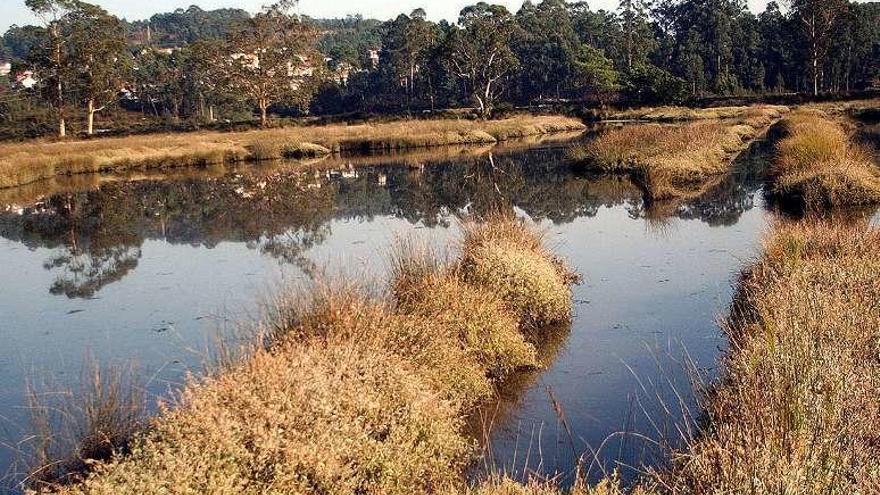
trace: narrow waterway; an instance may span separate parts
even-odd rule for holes
[[[27,433],[26,382],[33,380],[75,385],[88,358],[101,363],[134,363],[151,398],[163,397],[180,385],[188,371],[199,372],[216,335],[258,315],[260,301],[278,287],[326,271],[383,277],[388,244],[397,236],[416,232],[442,244],[457,236],[457,215],[487,211],[502,205],[545,227],[550,245],[586,278],[575,290],[576,313],[570,329],[561,329],[545,350],[547,369],[521,376],[503,388],[503,399],[480,412],[488,464],[521,476],[524,470],[570,475],[578,460],[593,459],[630,477],[638,464],[656,462],[650,441],[677,439],[676,427],[687,423],[682,411],[693,406],[690,366],[709,376],[725,343],[716,322],[726,309],[737,273],[751,258],[771,215],[762,208],[760,171],[765,167],[766,149],[757,147],[737,161],[736,171],[697,200],[646,207],[637,188],[625,179],[585,177],[574,172],[564,158],[563,143],[504,150],[448,150],[402,157],[336,158],[316,164],[305,172],[295,165],[248,166],[235,170],[187,171],[163,177],[131,176],[123,180],[92,177],[63,178],[42,186],[54,192],[44,196],[38,187],[1,191],[0,207],[0,436],[13,448],[0,449],[0,471],[17,475],[16,449],[27,450],[27,443],[15,444]]]

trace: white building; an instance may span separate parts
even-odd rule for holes
[[[34,77],[33,71],[25,71],[16,75],[15,82],[26,89],[30,89],[34,87],[39,81]]]

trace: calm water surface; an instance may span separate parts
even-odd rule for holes
[[[760,148],[739,161],[736,173],[712,186],[700,199],[646,208],[637,189],[625,179],[589,178],[572,171],[558,144],[516,150],[364,159],[368,166],[349,168],[358,159],[326,162],[305,173],[280,165],[99,182],[94,176],[50,184],[59,192],[37,198],[34,187],[0,192],[0,433],[6,442],[18,441],[28,423],[24,386],[30,377],[48,377],[59,383],[76,383],[87,355],[102,363],[136,363],[150,394],[158,398],[179,385],[189,369],[198,372],[215,333],[257,315],[261,299],[279,285],[307,278],[322,269],[383,276],[388,245],[396,236],[418,231],[440,243],[457,235],[457,215],[487,211],[501,205],[531,219],[547,230],[549,243],[584,275],[586,282],[575,288],[576,314],[571,328],[561,330],[543,349],[549,366],[542,372],[522,375],[505,386],[502,400],[483,409],[477,427],[485,431],[488,464],[522,476],[523,470],[570,473],[578,458],[598,459],[630,476],[630,465],[656,461],[638,433],[654,439],[675,437],[673,423],[682,423],[682,407],[694,405],[687,370],[691,364],[709,375],[725,342],[715,323],[730,301],[733,278],[753,254],[771,215],[762,208],[759,189],[765,155]],[[15,456],[8,448],[0,453],[0,472],[11,470]]]

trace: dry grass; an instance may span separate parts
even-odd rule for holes
[[[569,156],[591,170],[606,173],[630,173],[651,200],[665,200],[686,196],[708,179],[726,172],[735,157],[782,116],[785,107],[750,107],[732,120],[709,120],[674,126],[648,124],[627,126],[609,131],[594,139],[571,150]]]
[[[285,342],[272,351],[259,351],[234,369],[186,389],[177,406],[157,419],[150,433],[136,441],[131,454],[100,465],[83,483],[63,489],[61,493],[130,494],[200,493],[221,494],[307,493],[380,493],[395,494],[426,493],[455,482],[470,445],[460,435],[458,413],[450,403],[438,399],[435,392],[403,358],[377,349],[367,349],[357,343],[321,345]]]
[[[674,121],[717,119],[730,119],[747,118],[754,115],[756,109],[776,110],[779,114],[787,111],[787,107],[771,105],[761,105],[759,106],[739,106],[704,108],[695,108],[671,106],[637,108],[614,113],[609,118],[613,120],[632,120],[663,121],[667,122]]]
[[[560,495],[564,494],[573,495],[623,495],[627,493],[634,495],[649,495],[649,492],[638,486],[629,492],[623,488],[615,476],[612,476],[591,487],[585,483],[577,482],[569,489],[562,492],[554,483],[550,482],[533,480],[525,483],[518,482],[504,477],[499,477],[488,480],[467,492],[470,495]]]
[[[520,331],[516,315],[507,310],[504,300],[497,294],[482,286],[469,284],[460,273],[458,264],[444,264],[439,262],[439,257],[427,248],[414,245],[410,239],[400,244],[392,259],[393,263],[391,286],[398,312],[419,317],[436,330],[449,332],[448,339],[459,343],[468,351],[469,359],[476,363],[484,376],[494,383],[502,380],[517,370],[537,367],[536,349]]]
[[[874,161],[872,151],[853,141],[842,125],[819,110],[803,110],[795,113],[785,119],[787,136],[778,143],[777,156],[771,170],[773,181],[773,194],[787,201],[794,202],[808,209],[820,209],[839,206],[872,204],[880,202],[880,169]]]
[[[863,226],[824,224],[781,225],[765,245],[763,256],[741,281],[738,305],[728,328],[731,346],[720,385],[708,396],[704,434],[675,459],[675,468],[665,477],[671,493],[833,494],[876,493],[880,485],[880,364],[880,232]]]
[[[20,448],[27,473],[27,484],[34,487],[51,486],[69,483],[88,471],[93,463],[109,460],[114,453],[125,452],[132,437],[145,426],[147,415],[146,400],[143,388],[136,382],[134,370],[117,366],[102,369],[96,362],[87,359],[77,387],[65,387],[45,383],[39,386],[29,385],[28,404],[32,426],[32,434]]]
[[[880,477],[880,323],[880,230],[861,223],[806,222],[780,225],[764,245],[763,255],[741,279],[737,300],[726,326],[730,344],[720,381],[706,394],[701,432],[681,451],[672,453],[671,466],[646,478],[625,493],[645,494],[820,494],[838,495],[879,493]],[[476,488],[473,493],[481,495],[557,495],[565,493],[546,483],[518,483],[499,477]],[[621,494],[612,476],[592,491],[578,484],[569,492],[573,495],[586,493]]]
[[[0,144],[0,187],[12,187],[59,175],[120,170],[193,166],[284,158],[304,158],[328,153],[332,150],[383,150],[450,145],[493,143],[518,137],[584,129],[583,124],[575,119],[551,116],[519,116],[502,120],[486,121],[454,120],[422,120],[360,125],[333,125],[317,127],[294,127],[233,133],[205,132],[148,135],[75,141],[38,141]]]
[[[63,486],[36,486],[44,491],[69,494],[166,493],[256,494],[275,493],[330,494],[374,493],[378,494],[451,493],[465,489],[462,472],[476,451],[474,442],[465,432],[463,419],[475,404],[494,394],[494,383],[520,368],[536,366],[535,346],[526,340],[519,323],[521,313],[539,314],[520,297],[513,312],[507,299],[495,294],[496,285],[462,277],[462,260],[446,262],[427,249],[414,249],[412,244],[402,246],[393,260],[393,277],[388,292],[365,290],[361,284],[325,284],[284,295],[268,319],[256,346],[226,370],[198,380],[193,379],[173,404],[165,408],[146,432],[135,437],[130,453],[117,453],[111,460],[94,463],[94,470],[79,483]],[[535,272],[552,278],[551,285],[569,299],[560,314],[570,314],[569,271],[543,248],[539,236],[519,222],[507,218],[501,226],[470,227],[469,232],[483,232],[481,244],[505,242],[512,252],[527,252],[534,258],[525,270],[533,269],[542,255],[544,266]],[[535,308],[544,308],[544,300],[535,300]]]
[[[536,231],[524,228],[519,220],[511,216],[497,215],[487,222],[466,224],[460,268],[463,278],[472,284],[482,286],[501,297],[508,308],[519,317],[520,323],[526,327],[539,327],[569,320],[571,313],[571,299],[570,286],[577,278],[566,267],[546,251],[541,235]]]

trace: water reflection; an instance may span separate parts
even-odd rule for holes
[[[145,239],[212,248],[223,242],[237,242],[310,273],[316,269],[306,253],[331,235],[330,220],[350,219],[367,220],[386,215],[429,227],[448,226],[456,214],[467,211],[478,215],[499,208],[517,208],[533,219],[565,224],[581,217],[593,217],[601,207],[623,206],[631,217],[662,223],[672,217],[701,220],[711,225],[734,225],[743,212],[754,207],[761,181],[758,171],[764,153],[761,149],[745,154],[735,174],[721,178],[702,195],[686,201],[645,205],[637,188],[625,178],[584,176],[573,173],[564,161],[562,149],[554,148],[504,154],[489,153],[450,160],[409,162],[355,168],[341,160],[304,172],[286,169],[256,169],[223,175],[212,174],[104,183],[84,190],[58,194],[25,206],[9,205],[0,208],[0,236],[32,248],[51,248],[43,267],[56,275],[49,292],[73,298],[91,298],[104,287],[120,280],[137,268]]]
[[[584,275],[587,282],[575,289],[576,318],[545,347],[547,369],[519,376],[505,387],[501,400],[487,408],[475,427],[492,445],[488,459],[499,466],[522,465],[522,449],[529,440],[545,454],[543,470],[570,469],[578,457],[623,427],[652,432],[633,417],[633,394],[640,387],[633,374],[658,380],[657,361],[674,368],[676,360],[656,357],[679,342],[701,366],[712,366],[723,343],[715,326],[715,315],[726,305],[731,279],[760,236],[765,217],[760,192],[767,148],[758,146],[740,158],[733,173],[706,185],[700,195],[673,202],[646,204],[639,189],[626,178],[589,176],[573,172],[562,147],[551,143],[529,148],[450,149],[380,157],[335,158],[311,163],[284,163],[156,174],[133,172],[122,177],[88,176],[55,179],[39,186],[0,191],[0,259],[5,285],[0,297],[0,342],[0,431],[18,431],[26,421],[24,383],[32,370],[46,370],[54,376],[76,380],[80,361],[89,353],[101,361],[134,361],[144,370],[148,392],[160,398],[179,386],[186,373],[199,370],[204,358],[198,351],[220,326],[245,319],[258,309],[262,291],[277,289],[275,284],[311,276],[330,266],[380,269],[392,237],[420,230],[442,244],[457,234],[457,215],[507,208],[529,217],[547,231],[548,242]],[[646,458],[617,444],[602,454],[603,462],[621,459],[634,464]],[[558,423],[558,411],[565,411],[572,437]],[[11,463],[0,449],[0,471]],[[526,437],[543,430],[541,440]]]

